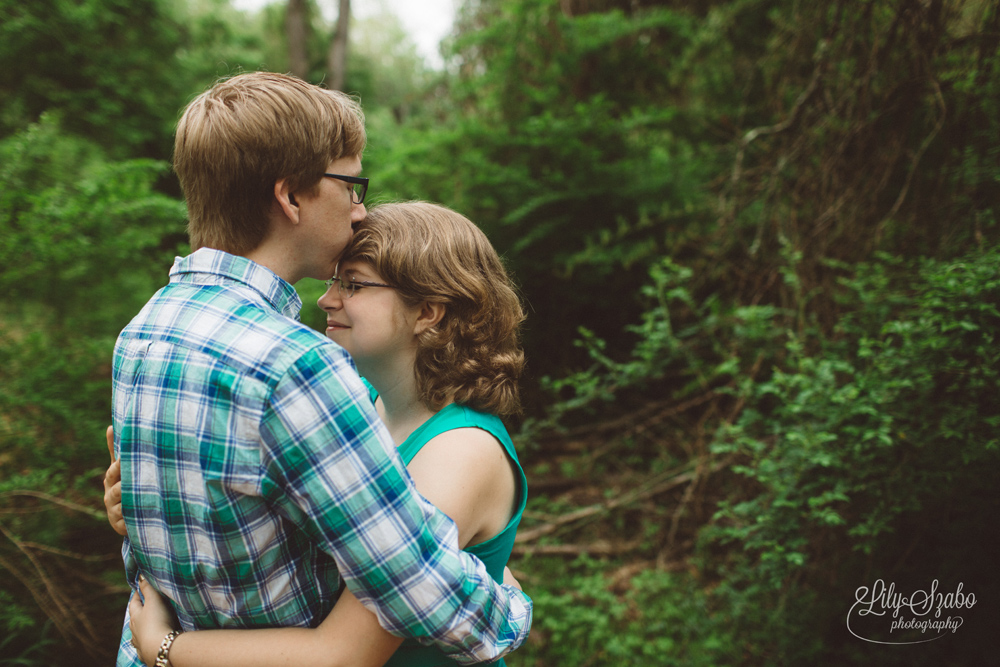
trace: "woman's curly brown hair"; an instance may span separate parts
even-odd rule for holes
[[[414,370],[421,399],[431,410],[438,410],[450,400],[484,412],[505,416],[520,413],[518,380],[524,366],[524,355],[519,342],[519,328],[525,317],[522,306],[501,261],[485,234],[465,217],[445,207],[425,202],[385,203],[369,209],[340,261],[359,261],[370,265],[384,280],[393,285],[405,303],[412,306],[426,301],[445,305],[445,313],[440,322],[420,335]]]

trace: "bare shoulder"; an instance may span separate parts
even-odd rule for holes
[[[437,435],[426,443],[422,451],[430,449],[464,458],[498,457],[502,460],[506,460],[506,452],[503,446],[497,438],[486,430],[475,427],[466,427],[448,430]]]
[[[496,437],[483,429],[471,427],[448,430],[438,435],[428,441],[412,461],[410,467],[414,465],[430,465],[454,480],[456,475],[461,475],[468,481],[473,481],[490,486],[506,477],[512,476],[511,463],[504,447]]]
[[[407,466],[419,491],[452,518],[458,524],[462,546],[478,543],[502,530],[512,515],[516,491],[515,475],[513,465],[500,441],[488,432],[479,428],[470,427],[449,430],[430,439]]]

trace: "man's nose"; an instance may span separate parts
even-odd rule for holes
[[[367,210],[364,204],[353,204],[351,213],[351,217],[352,223],[356,223],[361,221],[365,218],[367,214]]]

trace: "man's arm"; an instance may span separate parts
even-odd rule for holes
[[[337,347],[324,346],[303,355],[283,377],[271,397],[261,426],[267,475],[280,488],[273,498],[321,548],[332,556],[351,590],[389,632],[435,645],[464,663],[493,661],[519,646],[529,633],[532,601],[517,589],[494,582],[479,559],[459,550],[455,524],[418,494],[347,355]]]

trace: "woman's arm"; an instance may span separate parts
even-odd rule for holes
[[[284,628],[249,630],[213,630],[183,633],[175,639],[168,655],[171,667],[226,667],[238,665],[242,667],[377,667],[385,663],[402,641],[380,627],[375,616],[361,605],[349,590],[345,589],[333,610],[318,628]],[[129,604],[133,642],[143,662],[154,667],[160,644],[167,633],[174,629],[173,620],[165,601],[143,578],[139,585],[146,600],[145,606],[135,594]]]
[[[323,665],[329,667],[340,665],[383,665],[403,640],[388,634],[378,624],[375,616],[366,610],[346,588],[332,612],[317,629],[286,628],[249,631],[241,630],[223,630],[183,633],[176,638],[169,652],[170,664],[176,667],[198,665],[202,667],[224,667],[237,662],[248,667],[259,665]],[[130,623],[135,647],[144,663],[153,667],[163,638],[175,628],[174,620],[163,598],[141,576],[140,585],[146,604],[134,593],[129,605]],[[522,589],[508,568],[504,569],[504,583]],[[293,644],[302,643],[294,651],[286,650]],[[336,651],[333,646],[346,647],[346,651]]]
[[[419,492],[454,521],[459,529],[459,545],[463,548],[480,543],[496,535],[505,528],[516,509],[517,494],[514,469],[502,445],[488,432],[479,428],[470,427],[450,430],[436,436],[427,442],[408,464],[407,468]]]

